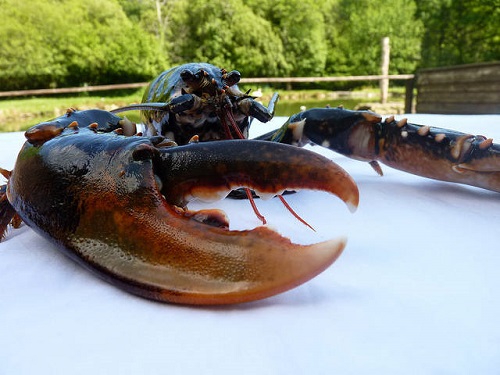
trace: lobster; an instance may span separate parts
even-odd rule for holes
[[[252,116],[264,122],[272,118],[277,94],[267,108],[237,88],[240,73],[226,71],[209,64],[186,64],[162,73],[148,88],[142,103],[109,112],[98,110],[79,111],[71,110],[61,117],[34,126],[25,133],[27,140],[20,153],[13,171],[0,170],[8,182],[0,189],[0,236],[4,237],[9,223],[16,227],[23,221],[53,242],[69,256],[111,283],[129,292],[155,300],[186,304],[224,304],[246,302],[268,297],[302,284],[331,265],[344,249],[346,240],[342,238],[309,245],[297,245],[265,226],[243,231],[229,230],[229,222],[223,211],[212,209],[192,211],[187,206],[192,199],[215,200],[238,188],[243,188],[247,197],[280,195],[287,189],[317,189],[337,195],[353,211],[358,205],[359,193],[354,180],[340,167],[327,158],[297,146],[312,142],[358,160],[367,161],[381,175],[379,162],[426,177],[472,185],[500,192],[500,147],[487,138],[389,119],[368,111],[352,111],[341,108],[312,109],[294,115],[279,129],[253,140],[246,139]],[[135,124],[114,114],[131,109],[140,109],[145,131],[138,132]]]

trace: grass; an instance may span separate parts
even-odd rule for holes
[[[36,124],[62,115],[68,108],[85,109],[96,108],[108,110],[141,101],[143,89],[125,93],[121,95],[106,93],[94,94],[83,94],[76,96],[69,96],[55,97],[51,96],[0,100],[0,132],[23,131]],[[323,90],[296,90],[292,91],[280,90],[280,100],[276,109],[276,116],[289,116],[300,111],[302,105],[308,108],[315,107],[334,106],[343,105],[347,108],[354,108],[358,103],[375,102],[379,100],[379,93],[377,88],[367,88],[347,94]],[[267,104],[273,92],[272,88],[263,88],[261,99],[263,103]],[[129,112],[125,114],[133,121],[139,121],[138,112]],[[396,88],[392,92],[397,99],[403,101],[400,89]]]
[[[142,92],[138,91],[131,94],[120,96],[109,96],[109,97],[93,95],[83,96],[59,97],[43,97],[12,99],[0,101],[0,131],[4,132],[9,131],[23,131],[33,125],[43,121],[57,117],[65,113],[68,108],[86,109],[95,108],[108,110],[129,104],[141,102]]]

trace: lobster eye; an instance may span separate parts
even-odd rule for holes
[[[236,84],[240,81],[241,77],[241,73],[239,71],[235,70],[228,72],[226,77],[224,81],[228,86],[232,86]]]
[[[189,70],[185,69],[187,70],[183,70],[180,74],[181,77],[184,82],[189,83],[196,82],[200,80],[202,75],[202,72],[198,71],[197,73],[194,73]]]

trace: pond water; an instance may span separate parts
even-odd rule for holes
[[[301,107],[305,107],[307,109],[318,107],[319,108],[328,106],[335,107],[341,105],[348,109],[353,109],[357,105],[362,102],[366,102],[368,99],[305,99],[303,100],[280,100],[277,105],[275,111],[275,116],[290,116],[301,111]],[[264,102],[265,106],[268,104]]]

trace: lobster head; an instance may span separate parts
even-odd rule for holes
[[[238,138],[247,138],[251,118],[255,118],[262,122],[268,122],[274,116],[274,107],[278,99],[278,95],[274,94],[267,108],[247,93],[241,92],[237,85],[242,75],[236,70],[230,72],[207,63],[190,63],[169,69],[158,76],[149,86],[143,98],[143,103],[122,108],[117,111],[123,111],[127,109],[140,109],[142,122],[146,125],[147,133],[153,135],[167,135],[180,144],[185,144],[195,133],[203,141]]]

